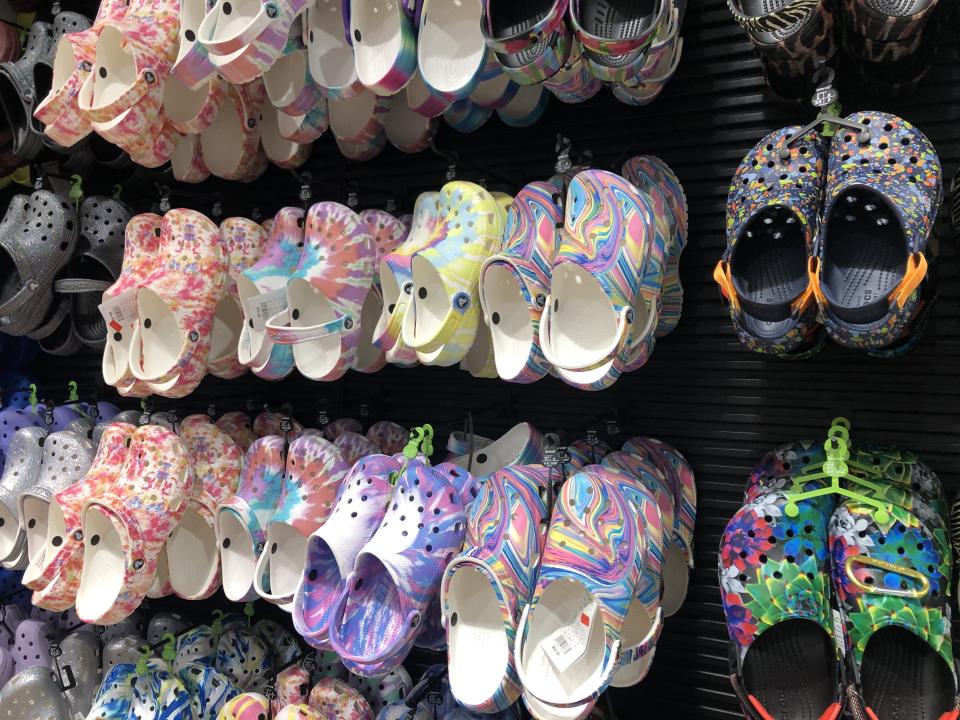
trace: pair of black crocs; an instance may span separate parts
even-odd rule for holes
[[[14,195],[0,226],[0,333],[34,338],[48,355],[72,355],[85,346],[99,349],[105,345],[106,327],[98,309],[103,293],[115,280],[121,270],[125,227],[132,213],[121,201],[102,197],[89,197],[79,205],[79,216],[72,203],[52,191],[38,190],[31,195]]]

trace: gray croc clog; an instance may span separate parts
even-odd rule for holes
[[[6,649],[12,652],[16,639],[16,631],[20,623],[24,621],[27,617],[26,613],[19,605],[13,604],[9,604],[4,606],[0,607],[0,648]]]
[[[140,650],[141,646],[145,644],[143,638],[138,635],[120,635],[104,643],[101,659],[102,674],[105,678],[116,666],[128,664],[135,664],[142,654]]]
[[[151,646],[156,645],[162,641],[165,634],[169,633],[177,636],[188,628],[191,624],[178,613],[168,612],[162,612],[157,614],[149,621],[146,634],[147,642]]]
[[[13,658],[11,653],[6,647],[0,646],[0,688],[2,688],[11,678],[13,676],[15,667]]]
[[[14,196],[0,225],[0,329],[7,334],[24,335],[35,331],[40,328],[54,332],[60,324],[53,325],[50,310],[54,302],[52,286],[55,278],[67,263],[75,250],[79,230],[74,211],[68,203],[54,193],[44,190],[38,190],[28,197],[22,195]]]
[[[0,106],[12,135],[12,152],[23,161],[33,160],[44,148],[42,126],[32,118],[35,105],[49,92],[51,76],[49,69],[50,59],[55,43],[53,26],[46,22],[35,22],[30,28],[23,54],[18,60],[0,64]]]
[[[49,668],[38,666],[17,674],[0,691],[0,706],[3,710],[5,720],[72,720],[69,705]]]
[[[64,693],[73,717],[86,717],[90,710],[94,696],[100,684],[101,653],[98,638],[91,626],[83,626],[67,636],[60,644],[62,652],[58,662],[62,672],[66,673],[69,666],[75,685]]]
[[[4,472],[0,480],[0,560],[8,562],[15,558],[25,547],[25,533],[20,521],[19,506],[18,500],[21,493],[34,486],[40,477],[43,454],[43,449],[39,441],[47,436],[46,429],[38,427],[25,427],[16,431],[9,446]]]

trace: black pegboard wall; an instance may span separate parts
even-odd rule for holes
[[[894,442],[921,453],[951,489],[960,488],[960,384],[957,379],[960,356],[960,299],[956,248],[951,238],[944,238],[938,270],[939,298],[925,339],[913,353],[897,360],[878,360],[833,346],[808,362],[785,362],[750,354],[737,341],[710,273],[724,246],[724,215],[728,182],[743,155],[764,135],[782,125],[807,122],[813,115],[809,107],[778,102],[768,93],[750,43],[721,0],[691,0],[683,28],[684,54],[678,75],[654,105],[639,109],[621,105],[607,92],[578,107],[553,102],[544,119],[531,129],[513,130],[494,118],[477,133],[464,137],[444,126],[437,143],[484,167],[492,189],[516,190],[523,183],[551,175],[555,133],[563,133],[606,165],[633,154],[652,153],[664,158],[680,176],[690,204],[690,239],[681,261],[681,276],[687,293],[679,329],[659,342],[650,364],[601,393],[582,393],[549,378],[530,387],[476,379],[453,368],[388,369],[371,377],[352,373],[336,384],[314,384],[296,376],[275,385],[249,377],[228,383],[210,379],[179,407],[202,412],[213,399],[221,410],[242,408],[247,398],[293,405],[297,415],[309,423],[324,398],[333,410],[356,416],[363,401],[374,415],[412,424],[452,425],[474,409],[476,432],[494,436],[523,419],[545,430],[565,429],[572,435],[617,413],[624,439],[636,434],[656,435],[680,447],[695,467],[699,493],[695,568],[686,607],[667,623],[650,676],[638,687],[613,693],[620,716],[713,719],[740,717],[727,675],[727,642],[715,569],[720,532],[740,504],[746,473],[763,452],[787,440],[821,437],[835,414],[851,417],[854,437]],[[960,23],[945,17],[936,66],[914,95],[900,99],[867,91],[844,60],[838,79],[844,110],[873,109],[894,112],[913,122],[931,138],[948,173],[960,162]],[[410,207],[418,192],[440,186],[447,161],[428,153],[409,157],[391,149],[364,165],[342,160],[329,136],[318,143],[309,162],[316,199],[345,199],[349,183],[355,183],[363,207],[396,195],[401,209]],[[226,214],[248,214],[256,204],[265,214],[284,203],[297,204],[298,182],[288,173],[274,170],[251,187],[210,181],[197,188],[174,187],[173,204],[209,211],[211,193],[220,192]],[[69,376],[89,384],[99,376],[99,356],[88,354],[68,359],[49,358],[40,363],[45,385],[64,383]],[[150,188],[127,200],[145,210],[157,199]],[[87,186],[108,191],[116,180],[102,170]],[[494,173],[512,179],[512,187],[494,180]]]

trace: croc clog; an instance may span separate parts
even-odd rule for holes
[[[336,441],[342,434],[349,432],[363,434],[363,426],[361,422],[353,418],[341,418],[330,423],[324,428],[323,433],[326,438],[332,442]]]
[[[542,118],[548,107],[551,97],[551,93],[541,85],[522,87],[510,101],[495,111],[503,123],[511,127],[520,128],[530,127],[535,124]]]
[[[441,189],[438,212],[439,217],[430,245],[413,256],[411,267],[413,278],[413,300],[403,320],[402,339],[409,346],[417,351],[421,361],[449,365],[461,361],[473,344],[480,320],[478,293],[480,269],[483,261],[498,250],[501,242],[499,212],[495,199],[483,188],[472,183],[456,181],[447,184]],[[439,358],[429,358],[432,353],[441,353]]]
[[[381,453],[381,449],[377,444],[370,440],[363,434],[347,432],[340,435],[334,442],[334,444],[341,454],[348,467],[351,467],[363,457],[370,455]]]
[[[262,175],[269,163],[260,147],[260,118],[261,110],[266,102],[266,91],[262,78],[243,84],[228,86],[225,100],[215,120],[200,134],[200,146],[204,162],[213,175],[223,179],[250,182]]]
[[[177,678],[182,682],[189,696],[193,712],[192,720],[218,720],[221,709],[232,699],[240,694],[239,689],[228,678],[211,667],[194,664],[180,669],[176,674]]]
[[[289,207],[280,210],[274,219],[263,255],[254,265],[241,273],[237,279],[238,294],[244,309],[244,323],[239,344],[238,357],[241,363],[251,367],[258,376],[273,380],[282,379],[292,372],[294,365],[293,350],[288,346],[275,345],[266,332],[266,322],[286,300],[287,285],[303,254],[305,213],[302,209]]]
[[[34,605],[53,611],[62,611],[74,606],[83,564],[82,509],[87,500],[111,488],[118,480],[125,460],[129,443],[136,428],[132,424],[112,423],[104,430],[91,465],[82,480],[55,493],[49,507],[44,552],[33,575]]]
[[[342,377],[356,361],[357,346],[360,338],[363,303],[373,284],[375,269],[375,248],[369,230],[356,213],[347,207],[333,202],[322,202],[311,207],[306,220],[305,245],[300,262],[286,286],[287,307],[269,319],[266,326],[269,338],[274,343],[293,346],[292,351],[298,370],[311,380],[331,381]]]
[[[408,3],[389,0],[348,0],[349,34],[353,47],[357,76],[364,85],[378,95],[391,97],[403,89],[410,80],[417,68],[416,38],[413,19],[408,12]]]
[[[75,682],[75,687],[63,691],[73,716],[85,717],[91,708],[94,697],[100,685],[100,665],[101,661],[100,641],[93,628],[83,626],[66,636],[59,645],[62,652],[58,662],[64,673],[66,667],[70,666]]]
[[[256,439],[249,416],[246,413],[235,411],[226,413],[218,419],[215,424],[232,439],[237,446],[245,453]]]
[[[275,166],[285,169],[295,169],[303,165],[310,156],[312,149],[312,144],[302,144],[286,139],[280,129],[280,117],[284,113],[265,104],[260,113],[261,147],[268,160]]]
[[[312,718],[308,713],[302,720],[316,720],[320,718],[348,718],[352,720],[373,720],[377,715],[360,692],[343,681],[331,678],[324,678],[317,683],[310,692],[309,701],[309,707],[315,709],[316,713]],[[287,720],[301,720],[296,714]]]
[[[276,696],[270,700],[271,708],[274,720],[289,705],[305,704],[308,700],[311,687],[310,673],[297,663],[280,671],[275,678],[274,685]]]
[[[328,519],[312,533],[307,542],[302,580],[296,591],[292,611],[294,627],[311,645],[323,647],[328,643],[330,617],[336,600],[344,589],[346,578],[353,572],[357,557],[381,523],[393,490],[389,477],[400,470],[400,463],[392,457],[382,455],[368,457],[353,467],[343,484],[333,510]]]
[[[284,626],[272,620],[261,620],[254,625],[253,630],[266,644],[269,649],[274,669],[280,669],[288,666],[298,660],[304,652],[296,635]]]
[[[763,496],[739,510],[727,525],[720,544],[719,573],[722,599],[730,641],[730,678],[745,715],[759,718],[773,710],[799,717],[838,718],[844,702],[841,686],[841,658],[835,642],[828,563],[827,524],[833,503],[823,498],[820,504],[805,500],[797,504],[801,513],[794,519],[785,514],[786,494],[775,492]]]
[[[11,433],[12,437],[6,453],[7,458],[0,484],[0,560],[10,563],[26,551],[26,542],[25,529],[21,521],[19,498],[21,494],[35,485],[40,476],[43,451],[42,441],[47,435],[46,429],[40,426],[41,422],[38,417],[35,422],[36,427],[23,427]],[[7,419],[3,418],[0,423]]]
[[[216,71],[208,56],[208,51],[198,39],[197,34],[208,7],[208,0],[182,0],[180,8],[179,37],[178,53],[171,69],[171,76],[188,88],[196,89],[211,81]]]
[[[52,666],[52,659],[49,653],[50,645],[54,638],[53,628],[47,622],[37,619],[25,619],[17,625],[15,643],[11,649],[15,665],[15,674],[19,674],[32,668],[47,668]]]
[[[531,85],[548,81],[560,72],[572,50],[571,33],[565,21],[569,0],[538,0],[534,2],[510,3],[485,0],[482,4],[481,29],[486,43],[502,66],[505,73],[515,82],[521,85]]]
[[[544,447],[544,436],[534,427],[528,423],[518,423],[502,436],[486,445],[480,446],[475,443],[473,452],[447,461],[471,471],[482,485],[483,479],[497,470],[512,465],[528,465],[542,462]]]
[[[210,350],[214,313],[226,286],[227,255],[218,227],[202,214],[191,210],[173,209],[164,216],[161,226],[159,266],[143,282],[136,295],[138,322],[134,325],[129,358],[131,372],[136,379],[148,384],[153,391],[166,397],[182,397],[191,393],[205,377]]]
[[[749,152],[739,166],[730,186],[727,215],[727,249],[714,271],[714,277],[729,305],[731,318],[740,340],[748,349],[765,354],[802,356],[819,348],[822,330],[818,323],[818,309],[808,270],[820,224],[819,211],[824,179],[824,162],[818,137],[813,131],[788,148],[786,141],[799,127],[788,127],[768,135]]]
[[[32,720],[37,717],[46,720],[69,720],[73,717],[68,703],[49,669],[45,667],[35,667],[15,675],[0,691],[0,702],[8,719],[13,720]]]
[[[176,639],[176,656],[172,668],[179,673],[193,666],[213,667],[215,661],[217,640],[212,627],[208,625],[201,625],[180,634]]]
[[[405,97],[408,106],[416,113],[426,118],[434,119],[440,117],[454,102],[434,94],[424,81],[418,69],[397,102],[402,102]]]
[[[351,673],[347,676],[347,683],[352,687],[360,691],[375,713],[379,713],[382,708],[404,699],[411,691],[413,687],[412,679],[406,669],[401,665],[383,676],[365,677]]]
[[[538,465],[518,466],[500,469],[489,476],[468,515],[464,550],[445,569],[441,587],[441,603],[449,647],[451,689],[458,702],[468,708],[487,713],[505,709],[518,700],[522,690],[515,669],[513,646],[519,612],[531,597],[549,516],[546,499],[550,470]],[[482,668],[471,660],[484,657]]]
[[[562,222],[562,210],[558,203],[559,189],[550,183],[536,182],[528,185],[519,192],[510,207],[506,224],[504,245],[501,251],[483,262],[480,280],[480,299],[485,321],[490,328],[498,373],[501,378],[512,382],[529,383],[544,377],[549,369],[539,345],[539,326],[550,285],[551,270],[559,239],[557,229]]]
[[[439,193],[429,192],[419,195],[415,204],[412,223],[406,239],[397,249],[380,259],[379,271],[384,307],[374,333],[374,344],[385,351],[387,362],[409,368],[417,363],[416,351],[402,341],[402,325],[412,300],[413,282],[411,266],[413,255],[430,244],[434,236],[434,230],[439,218]]]
[[[377,446],[384,455],[395,455],[401,453],[404,448],[409,441],[409,431],[404,427],[396,423],[388,421],[380,421],[373,424],[366,433],[366,437]]]
[[[211,423],[205,415],[193,415],[184,419],[180,426],[179,435],[186,449],[193,476],[193,483],[182,520],[169,539],[165,550],[171,587],[176,595],[188,601],[209,598],[220,586],[220,559],[216,528],[216,509],[236,493],[243,463],[243,454],[228,435]]]
[[[265,546],[267,528],[281,495],[286,464],[284,457],[285,443],[281,437],[268,436],[253,443],[247,453],[236,494],[217,508],[217,537],[220,548],[223,588],[227,597],[235,602],[249,601],[258,597],[253,585],[257,561]]]
[[[444,111],[443,118],[447,125],[458,132],[465,134],[470,134],[480,129],[493,115],[494,111],[488,108],[484,108],[474,103],[467,97],[454,102]]]
[[[307,8],[303,30],[307,47],[310,72],[314,80],[326,90],[327,97],[331,100],[347,100],[358,94],[365,88],[357,74],[353,48],[348,35],[348,18],[349,4],[339,0],[318,0],[313,7]]]
[[[259,716],[268,717],[270,712],[270,701],[262,695],[252,692],[245,692],[233,698],[224,705],[219,713],[218,720],[259,720]]]
[[[215,663],[215,669],[224,675],[243,692],[260,692],[266,689],[273,661],[268,645],[254,632],[245,628],[227,630],[219,639]]]
[[[496,110],[508,104],[516,95],[519,90],[520,86],[512,80],[509,74],[507,74],[494,53],[488,52],[486,64],[481,72],[478,84],[470,96],[471,102],[484,109]]]
[[[326,98],[321,87],[316,84],[310,74],[306,47],[299,36],[291,35],[287,42],[284,52],[271,69],[264,74],[264,83],[268,100],[283,115],[293,117],[306,115],[319,106],[326,108]]]
[[[390,108],[384,123],[384,132],[389,143],[402,152],[410,154],[418,153],[426,149],[433,140],[439,130],[439,122],[434,118],[426,116],[416,110],[410,96],[413,91],[409,85],[390,103]]]
[[[248,368],[238,359],[239,345],[244,323],[244,311],[238,289],[238,279],[241,273],[251,268],[263,256],[267,241],[267,232],[258,224],[245,218],[233,217],[223,221],[220,226],[220,233],[227,252],[228,261],[226,290],[218,305],[215,313],[208,367],[210,374],[223,379],[233,379],[244,374]]]
[[[481,29],[482,2],[472,2],[465,5],[451,0],[424,0],[420,6],[420,21],[417,48],[417,63],[420,75],[431,92],[449,103],[467,98],[476,87],[486,63],[488,52]]]
[[[76,606],[80,619],[91,624],[113,624],[129,616],[141,603],[155,577],[160,554],[170,534],[180,522],[186,507],[192,480],[186,449],[178,437],[164,428],[147,425],[139,428],[134,432],[116,488],[86,501],[82,517],[82,530],[85,544],[83,565]]]
[[[609,82],[620,82],[634,78],[642,68],[651,44],[663,25],[669,22],[673,5],[669,0],[658,0],[654,2],[613,3],[608,0],[570,0],[569,16],[574,35],[581,48],[584,59],[591,73],[599,79]]]
[[[278,131],[282,137],[290,141],[305,144],[312,143],[321,137],[329,128],[329,119],[327,99],[323,97],[309,112],[299,115],[288,115],[282,112],[277,119]]]
[[[331,612],[329,634],[330,643],[350,671],[366,676],[385,674],[401,663],[414,643],[425,612],[437,593],[443,570],[461,545],[465,530],[463,507],[457,493],[444,477],[419,462],[411,461],[399,476],[390,504],[378,528],[357,557],[354,569],[346,579],[345,585]],[[360,631],[371,627],[378,628],[376,632]]]
[[[473,450],[481,449],[490,445],[494,440],[485,437],[463,431],[452,431],[449,436],[446,444],[447,454],[444,462],[449,462],[458,457],[470,455]]]
[[[566,61],[560,69],[550,78],[544,82],[544,86],[560,101],[567,104],[579,104],[595,97],[604,86],[603,82],[591,74],[582,58],[582,54],[579,44],[573,43]]]
[[[864,129],[859,133],[845,128],[838,131],[831,144],[822,224],[809,277],[829,336],[834,342],[853,349],[880,350],[899,344],[902,352],[912,348],[922,330],[928,304],[923,292],[928,270],[927,246],[942,198],[941,166],[935,150],[924,134],[910,123],[889,113],[861,111],[846,118]]]
[[[335,445],[319,436],[305,436],[292,441],[286,453],[286,469],[281,493],[274,513],[266,530],[266,549],[260,556],[254,576],[254,588],[261,597],[282,607],[289,606],[292,602],[303,572],[305,553],[310,535],[327,520],[331,512],[340,487],[351,466]]]

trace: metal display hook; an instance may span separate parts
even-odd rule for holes
[[[430,150],[436,155],[448,161],[449,164],[447,169],[448,181],[456,178],[456,173],[458,168],[466,168],[478,173],[482,176],[495,179],[511,187],[517,187],[517,182],[513,179],[508,177],[496,171],[473,162],[462,159],[458,153],[445,151],[438,146],[435,141],[431,140],[429,144]],[[451,171],[454,173],[453,178],[449,178]]]

